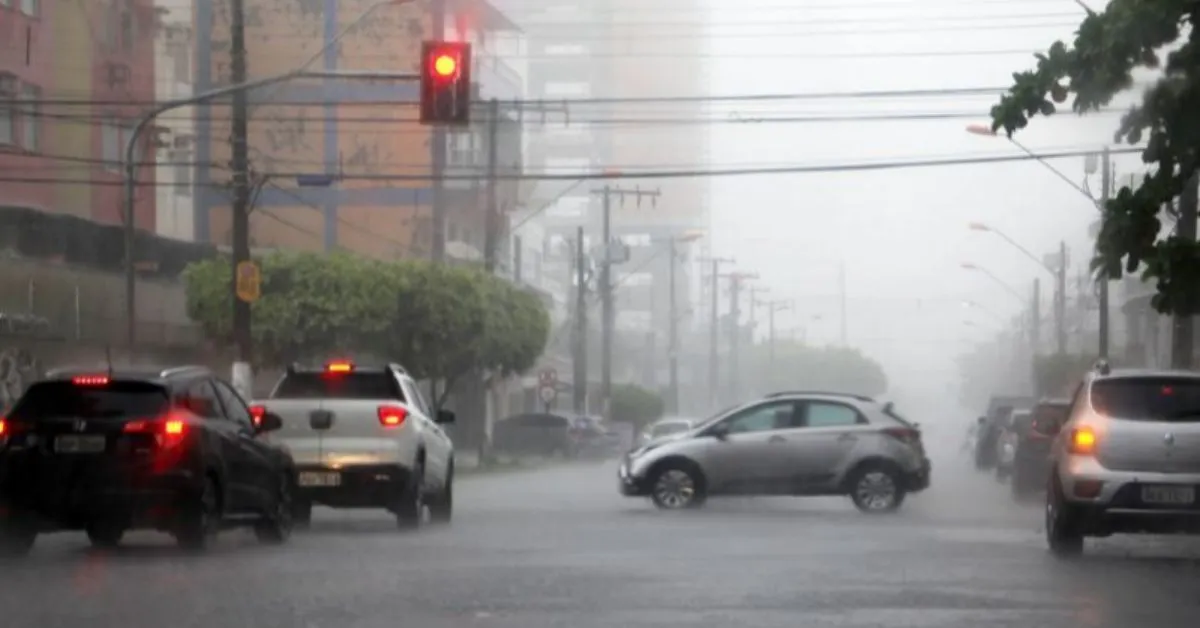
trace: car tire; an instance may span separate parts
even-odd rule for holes
[[[286,543],[290,537],[294,526],[293,482],[294,473],[283,471],[280,475],[272,510],[266,514],[255,524],[254,531],[256,536],[260,542],[276,545]]]
[[[174,533],[178,546],[188,551],[204,551],[213,545],[218,537],[222,521],[222,503],[219,485],[212,476],[208,474],[205,478],[201,489],[191,502],[184,505],[183,513]]]
[[[423,522],[425,506],[424,497],[424,461],[422,460],[415,465],[410,476],[409,485],[402,491],[394,510],[398,527],[403,530],[415,530],[420,528]]]
[[[93,547],[100,549],[113,549],[119,546],[126,531],[125,526],[109,523],[95,523],[86,527],[86,533],[89,540]]]
[[[854,471],[848,483],[849,495],[856,508],[865,514],[885,514],[894,512],[900,508],[906,498],[906,494],[900,474],[890,466],[883,464],[869,464]]]
[[[33,526],[27,525],[20,521],[9,520],[0,523],[0,560],[7,559],[19,559],[28,555],[36,542],[37,531]]]
[[[431,522],[441,524],[447,524],[451,522],[453,513],[453,491],[454,473],[452,464],[448,469],[445,482],[442,490],[438,496],[429,503],[430,518]]]
[[[664,510],[680,510],[697,508],[703,505],[707,497],[703,475],[695,464],[680,461],[667,463],[655,470],[650,479],[650,497],[657,508]]]
[[[1079,556],[1084,552],[1084,537],[1079,525],[1080,513],[1079,508],[1067,502],[1064,498],[1057,479],[1053,478],[1047,492],[1045,514],[1045,532],[1049,550],[1055,557],[1067,559]]]

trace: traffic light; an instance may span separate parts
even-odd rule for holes
[[[467,42],[425,41],[422,45],[422,52],[420,96],[420,123],[427,125],[437,124],[466,125],[470,122],[471,88],[471,46]]]

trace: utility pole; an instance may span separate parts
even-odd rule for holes
[[[233,258],[230,271],[230,291],[233,296],[232,328],[238,356],[232,367],[231,380],[235,388],[248,398],[253,392],[251,314],[250,303],[237,296],[238,274],[242,263],[250,261],[249,216],[252,193],[249,172],[248,135],[248,95],[246,89],[232,93],[231,134],[231,160],[233,195],[231,223],[232,227],[232,247]],[[246,17],[244,0],[230,0],[231,20],[231,84],[247,83]]]
[[[581,225],[577,230],[574,246],[574,282],[576,287],[574,317],[575,328],[573,336],[573,411],[580,415],[587,413],[588,372],[587,357],[587,286],[586,261],[584,237],[584,229]]]
[[[1033,289],[1031,297],[1031,312],[1030,331],[1029,335],[1030,343],[1031,355],[1036,358],[1040,350],[1041,307],[1040,302],[1040,279],[1035,278],[1033,281]]]
[[[602,415],[605,420],[611,420],[612,365],[615,319],[614,292],[612,277],[612,267],[615,262],[611,229],[611,216],[612,196],[618,195],[622,201],[628,195],[634,195],[639,206],[643,198],[651,198],[654,202],[662,193],[657,190],[627,189],[606,185],[603,189],[592,192],[601,194],[603,198],[602,212],[602,256],[599,289],[602,302],[601,377],[601,403]]]
[[[669,331],[668,346],[668,364],[669,374],[667,406],[669,413],[677,414],[679,410],[679,363],[678,356],[679,350],[677,300],[677,240],[673,235],[668,243],[669,265],[668,277],[669,289],[668,327]]]
[[[708,382],[710,411],[717,411],[720,399],[719,388],[719,295],[720,264],[733,263],[733,259],[712,257],[708,260],[711,264],[710,288],[711,296],[711,308],[708,368]]]
[[[729,275],[731,286],[731,309],[729,317],[730,343],[730,372],[729,377],[730,401],[736,401],[740,394],[740,349],[741,339],[740,316],[740,300],[741,284],[742,280],[755,279],[754,275],[739,273],[733,273]]]
[[[1172,351],[1171,352],[1172,368],[1189,370],[1193,368],[1195,344],[1194,316],[1190,311],[1182,315],[1178,314],[1173,317]],[[1179,217],[1176,226],[1176,235],[1187,242],[1195,242],[1197,237],[1198,188],[1200,188],[1200,174],[1195,174],[1186,185],[1178,203]]]
[[[432,184],[431,213],[431,258],[434,263],[444,263],[446,256],[446,228],[447,224],[444,174],[446,168],[448,145],[448,135],[444,125],[438,124],[430,128]],[[432,0],[431,32],[434,40],[443,40],[446,35],[447,0]]]
[[[1068,253],[1065,241],[1060,242],[1059,263],[1056,274],[1055,309],[1056,341],[1056,350],[1058,355],[1065,355],[1067,342],[1066,323],[1066,277],[1068,266]]]
[[[1098,318],[1098,358],[1106,360],[1109,358],[1110,325],[1109,294],[1110,282],[1108,276],[1101,276],[1099,280],[1098,293],[1098,305],[1099,309]],[[1101,188],[1100,208],[1104,209],[1110,197],[1112,184],[1112,167],[1109,147],[1105,146],[1102,152],[1101,177]]]
[[[846,266],[844,261],[839,264],[839,284],[840,306],[840,338],[842,347],[848,347],[848,325],[847,302],[847,289]]]
[[[487,125],[488,125],[486,204],[484,250],[485,269],[489,275],[494,274],[496,269],[498,250],[498,241],[500,233],[500,223],[498,189],[497,183],[499,119],[499,101],[495,98],[491,98],[488,103]]]

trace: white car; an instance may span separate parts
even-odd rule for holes
[[[453,511],[454,447],[442,425],[454,422],[454,415],[446,410],[433,412],[413,379],[397,364],[366,368],[347,361],[334,361],[314,369],[290,366],[267,399],[254,401],[251,408],[256,421],[268,411],[282,418],[283,428],[271,434],[270,439],[285,446],[294,458],[297,474],[294,510],[296,523],[308,523],[314,503],[335,508],[383,508],[394,514],[401,529],[420,526],[427,506],[434,522],[449,522]]]
[[[681,434],[695,427],[697,421],[688,418],[672,417],[661,419],[647,426],[639,436],[637,447],[663,437],[676,434]]]

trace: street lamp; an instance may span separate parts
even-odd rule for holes
[[[1056,270],[1052,268],[1025,247],[1020,244],[1005,233],[986,224],[979,222],[971,222],[967,224],[970,230],[990,233],[999,237],[1033,261],[1041,268],[1045,270],[1053,276],[1057,274]]]
[[[1007,291],[1024,305],[1026,298],[1000,278],[989,270],[981,266],[968,262],[964,262],[960,264],[962,269],[977,272],[983,274]]]
[[[1005,136],[1009,142],[1053,173],[1054,175],[1091,201],[1093,205],[1099,207],[1099,202],[1089,192],[1043,158],[1015,139]],[[990,126],[981,124],[973,124],[966,127],[967,132],[974,135],[993,137],[1000,137]]]

